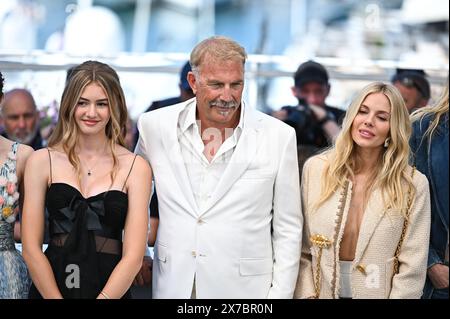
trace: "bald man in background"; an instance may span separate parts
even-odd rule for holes
[[[25,89],[13,89],[5,94],[5,96],[1,106],[0,121],[4,129],[1,135],[13,141],[16,141],[28,145],[36,150],[43,147],[43,140],[40,133],[39,126],[39,116],[34,99],[30,92]]]

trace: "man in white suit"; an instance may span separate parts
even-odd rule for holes
[[[136,152],[148,159],[153,169],[155,186],[158,190],[160,221],[155,248],[152,286],[153,298],[292,298],[298,273],[303,221],[301,211],[295,132],[292,128],[278,120],[249,108],[241,101],[244,85],[245,50],[233,40],[223,37],[211,37],[201,42],[193,49],[190,59],[192,70],[187,77],[196,97],[180,104],[143,114],[138,121],[140,136]]]

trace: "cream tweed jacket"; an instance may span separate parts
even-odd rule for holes
[[[399,212],[384,208],[381,192],[376,190],[372,192],[361,224],[355,255],[352,265],[351,282],[353,298],[420,298],[426,277],[430,224],[430,199],[428,182],[425,176],[416,170],[413,178],[416,194],[411,207],[409,222],[399,257],[399,273],[394,275],[393,266],[394,256],[402,231],[404,218]],[[352,195],[352,182],[347,180],[346,186],[335,193],[318,209],[311,211],[311,205],[317,201],[321,191],[321,178],[327,159],[324,155],[318,155],[309,159],[304,165],[302,179],[302,205],[304,216],[303,247],[302,245],[300,268],[294,298],[309,298],[315,295],[314,284],[317,272],[317,258],[320,248],[310,243],[310,235],[323,235],[332,242],[328,248],[323,248],[320,264],[320,298],[339,298],[339,254],[341,241]],[[409,173],[412,168],[408,167]]]

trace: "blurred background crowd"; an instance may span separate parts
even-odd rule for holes
[[[8,114],[8,107],[3,107],[0,128],[4,135],[43,145],[57,120],[57,111],[67,72],[72,66],[88,59],[100,60],[113,66],[119,73],[126,96],[131,119],[129,126],[133,132],[134,122],[142,112],[156,107],[153,102],[181,96],[186,83],[184,76],[188,54],[195,44],[208,36],[219,34],[233,38],[244,46],[250,55],[246,72],[246,85],[244,96],[249,105],[286,121],[292,116],[292,106],[314,104],[334,106],[334,117],[338,120],[340,110],[345,111],[353,94],[368,82],[378,80],[400,84],[399,89],[414,95],[412,109],[431,103],[439,94],[448,75],[449,19],[449,1],[442,0],[200,0],[1,0],[0,5],[0,69],[6,77],[5,90],[26,89],[17,93],[30,104],[22,114]],[[311,88],[301,88],[295,76],[298,66],[312,59],[320,66],[305,69],[302,80],[311,79],[325,87],[319,100],[312,98]],[[134,146],[135,136],[129,136],[130,149]],[[38,131],[40,136],[38,141],[34,140]],[[173,100],[162,103],[172,104]]]

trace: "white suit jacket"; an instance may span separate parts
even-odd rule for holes
[[[298,273],[303,222],[301,209],[295,132],[292,128],[280,121],[257,111],[245,109],[244,127],[231,159],[209,201],[202,211],[197,207],[180,150],[177,134],[177,126],[180,113],[189,103],[197,103],[195,98],[185,102],[141,115],[138,122],[140,137],[136,151],[149,161],[153,170],[155,184],[158,194],[160,220],[155,247],[152,294],[154,298],[190,298],[195,275],[196,298],[292,298]]]

